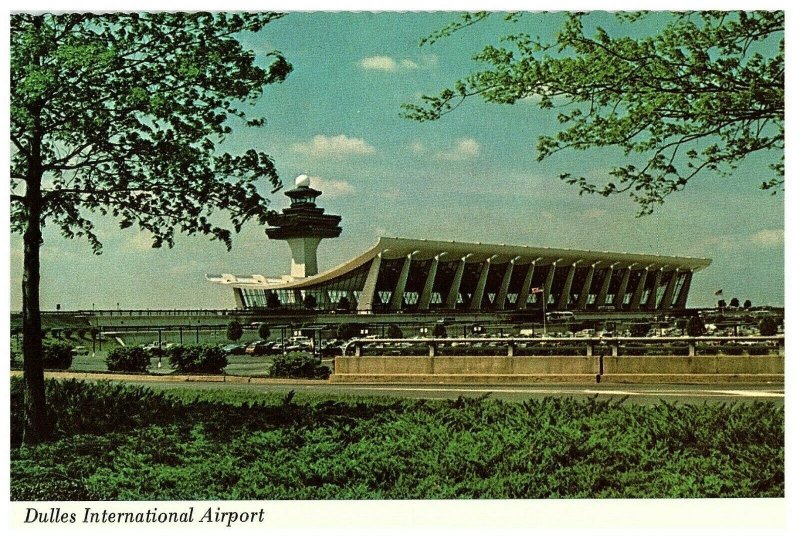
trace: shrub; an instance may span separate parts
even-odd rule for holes
[[[222,373],[228,362],[227,356],[223,350],[216,346],[176,346],[168,351],[170,364],[179,372],[184,373],[200,373],[217,374]]]
[[[447,338],[448,334],[446,328],[443,324],[438,323],[434,325],[433,330],[433,336],[436,338]]]
[[[64,338],[67,339],[71,339],[72,337],[73,332],[71,328],[65,328],[63,331]]]
[[[48,343],[43,346],[43,364],[45,369],[57,369],[66,370],[71,366],[73,358],[72,350],[72,346],[62,343]]]
[[[150,361],[148,353],[141,347],[133,347],[129,348],[123,347],[118,347],[107,354],[106,363],[109,371],[136,372],[147,372]]]
[[[761,356],[769,354],[769,347],[762,345],[750,345],[747,349],[749,355],[754,356]]]
[[[239,340],[243,335],[243,327],[238,321],[234,320],[228,324],[227,331],[227,339],[234,342]]]
[[[692,316],[689,320],[686,327],[686,334],[693,337],[700,336],[705,333],[705,325],[702,319],[696,316]]]
[[[721,350],[723,355],[743,355],[744,351],[743,347],[739,344],[729,343],[721,346]]]
[[[321,365],[321,360],[307,353],[295,352],[284,355],[275,357],[269,370],[270,377],[293,378],[326,379],[330,374],[330,370],[326,367]]]
[[[777,324],[774,318],[768,317],[761,320],[759,324],[759,332],[761,336],[775,336],[777,333]]]

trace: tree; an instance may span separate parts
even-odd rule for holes
[[[746,299],[743,304],[743,308],[746,309],[750,309],[752,306],[752,302],[748,299]]]
[[[675,322],[675,327],[680,330],[681,330],[681,334],[684,335],[688,326],[688,320],[685,318],[678,318]]]
[[[138,13],[99,14],[77,13],[32,15],[20,12],[11,16],[10,132],[11,144],[11,230],[24,236],[23,311],[26,443],[36,443],[48,437],[43,376],[39,284],[42,229],[47,222],[57,227],[65,238],[85,237],[98,255],[103,247],[90,217],[98,213],[116,218],[121,228],[136,226],[153,236],[153,247],[173,246],[175,230],[188,234],[204,234],[231,246],[231,227],[236,232],[250,219],[265,225],[268,211],[265,199],[257,191],[255,182],[265,179],[270,188],[281,186],[272,159],[267,154],[251,150],[235,156],[219,147],[235,126],[259,126],[265,119],[248,117],[244,106],[261,96],[265,85],[283,81],[292,67],[279,52],[270,52],[263,68],[253,52],[244,49],[235,37],[243,31],[259,31],[280,14]],[[225,225],[210,219],[215,210],[224,210]]]
[[[268,324],[262,322],[259,326],[258,331],[259,337],[263,340],[265,340],[269,338],[271,334],[271,332]]]
[[[346,311],[350,310],[350,300],[345,296],[341,296],[338,302],[336,309],[339,310]]]
[[[702,319],[696,316],[689,318],[689,320],[686,329],[687,336],[695,337],[703,335],[705,332],[705,325]]]
[[[432,333],[434,338],[448,338],[447,330],[444,324],[438,323],[434,325]]]
[[[731,308],[737,308],[740,306],[740,302],[738,298],[734,297],[735,298],[732,298],[729,304]]]
[[[403,338],[403,333],[398,324],[392,324],[387,327],[386,333],[388,338],[398,339],[399,338]]]
[[[243,335],[244,331],[242,326],[240,322],[233,320],[228,324],[227,331],[227,339],[234,342],[239,340]]]
[[[638,322],[636,323],[631,323],[629,329],[632,337],[645,337],[649,332],[651,328],[651,324],[647,322]]]
[[[535,100],[542,109],[564,108],[557,118],[563,128],[553,136],[540,136],[537,148],[539,161],[567,149],[584,150],[594,147],[617,147],[624,156],[622,164],[612,167],[605,185],[567,171],[560,178],[579,187],[579,192],[603,194],[627,193],[640,205],[640,214],[648,214],[670,194],[681,189],[703,169],[726,174],[752,153],[771,151],[771,172],[761,180],[761,188],[775,193],[783,185],[784,109],[784,15],[783,11],[667,13],[618,13],[618,24],[596,29],[593,36],[586,29],[592,14],[569,13],[554,43],[549,43],[524,31],[503,37],[504,46],[487,46],[473,58],[488,65],[435,96],[423,96],[424,105],[404,104],[404,116],[421,121],[439,119],[473,96],[479,96],[488,103],[513,104],[523,99]],[[486,12],[463,15],[462,19],[422,40],[422,44],[430,44],[491,16]],[[512,14],[505,16],[515,26],[542,14]],[[640,26],[659,31],[642,38]]]
[[[767,317],[762,319],[759,323],[759,334],[762,336],[775,336],[777,333],[778,325],[775,319],[771,317]]]
[[[315,309],[317,305],[317,300],[315,296],[310,294],[306,294],[303,300],[304,309],[305,308],[311,310]]]

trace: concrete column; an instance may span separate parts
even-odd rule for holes
[[[579,310],[585,310],[587,301],[589,293],[593,280],[595,269],[596,264],[600,262],[596,262],[591,265],[588,272],[580,295],[578,301],[576,308]]]
[[[238,309],[242,309],[246,308],[243,296],[242,288],[235,288],[234,286],[233,291],[237,310]]]
[[[373,298],[375,294],[379,272],[382,260],[382,253],[380,253],[372,260],[362,292],[358,301],[357,308],[358,311],[371,311],[372,309]]]
[[[447,297],[446,306],[449,309],[455,309],[457,303],[459,291],[465,268],[467,256],[461,258],[458,265]]]
[[[616,310],[621,310],[623,306],[624,298],[628,286],[630,275],[632,270],[632,266],[628,266],[625,270],[623,274],[622,280],[618,289],[615,295],[614,304]]]
[[[547,308],[550,295],[552,291],[552,286],[555,274],[557,264],[560,260],[554,261],[549,271],[544,284],[543,293],[543,308]]]
[[[651,311],[656,309],[657,292],[660,285],[663,272],[663,267],[655,271],[655,276],[652,290],[645,305],[646,309]]]
[[[596,300],[594,305],[593,305],[595,309],[606,304],[606,299],[610,285],[615,266],[619,263],[617,261],[608,268]]]
[[[486,259],[482,266],[481,272],[473,294],[470,306],[470,310],[480,310],[482,306],[482,302],[489,271],[491,265],[491,261],[495,256],[489,257],[491,258]]]
[[[689,290],[691,282],[693,275],[693,271],[689,270],[687,273],[680,291],[677,299],[674,306],[674,310],[681,310],[685,309]]]
[[[631,311],[636,311],[640,310],[641,297],[642,295],[649,271],[649,266],[644,269],[636,289],[631,299],[630,308]]]
[[[688,356],[693,358],[696,354],[696,344],[694,340],[690,340],[692,341],[689,341],[689,345]]]
[[[496,297],[494,306],[495,310],[503,310],[505,307],[506,298],[508,291],[508,289],[513,271],[515,262],[520,257],[516,257],[511,259],[507,266]]]
[[[679,270],[675,269],[672,273],[667,285],[663,296],[658,308],[662,310],[668,310],[672,308],[672,299],[679,274]]]
[[[524,310],[526,307],[527,301],[530,294],[531,285],[535,268],[536,260],[534,260],[530,265],[523,280],[522,286],[517,297],[516,310]]]
[[[290,248],[292,256],[290,274],[294,277],[301,278],[316,275],[318,271],[317,266],[317,249],[321,239],[316,237],[305,237],[301,238],[294,238],[286,240]]]
[[[573,280],[576,271],[576,267],[578,262],[574,262],[570,267],[568,272],[567,277],[561,292],[559,300],[557,306],[557,310],[562,310],[566,309],[569,303]]]
[[[421,295],[418,310],[428,310],[430,307],[432,292],[438,268],[439,258],[439,254],[431,260],[431,264],[427,275],[425,284]]]
[[[392,295],[389,306],[391,310],[400,310],[402,307],[403,296],[405,291],[410,269],[413,254],[408,254],[405,259],[397,282]]]

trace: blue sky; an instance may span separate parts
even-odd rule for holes
[[[330,212],[342,215],[343,234],[339,239],[322,241],[319,252],[320,269],[330,268],[371,246],[379,235],[710,257],[714,263],[696,276],[688,303],[697,307],[713,303],[715,290],[760,304],[784,304],[784,194],[772,196],[757,189],[768,160],[757,155],[727,177],[699,176],[684,191],[673,195],[651,216],[636,218],[637,206],[625,196],[607,198],[582,196],[557,178],[565,170],[601,180],[616,154],[602,151],[568,152],[537,163],[535,148],[538,135],[556,132],[555,112],[540,110],[532,100],[511,106],[488,105],[476,100],[436,122],[420,124],[400,117],[400,105],[435,93],[477,68],[471,56],[502,33],[498,21],[479,25],[430,46],[418,47],[419,39],[455,19],[453,13],[292,13],[257,35],[245,35],[242,40],[260,56],[274,49],[282,51],[296,68],[284,84],[267,87],[252,113],[268,117],[263,128],[239,128],[227,143],[233,151],[254,147],[272,154],[287,187],[300,172],[312,176],[323,193],[318,202]],[[151,249],[148,236],[134,230],[118,230],[113,221],[97,218],[104,254],[93,256],[87,243],[61,238],[53,228],[46,229],[42,255],[42,308],[53,309],[58,302],[64,309],[121,307],[126,308],[218,308],[234,306],[230,290],[206,282],[203,274],[227,272],[276,276],[289,272],[288,248],[284,242],[268,240],[260,227],[251,224],[236,238],[232,250],[201,237],[178,237],[174,249]],[[19,309],[22,256],[20,237],[11,237],[11,308]],[[525,26],[531,33],[549,35],[557,28],[560,15],[543,15]],[[282,192],[269,196],[275,209],[287,206]],[[610,21],[608,14],[597,14],[598,25]]]

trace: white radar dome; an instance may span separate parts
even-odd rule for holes
[[[304,174],[300,174],[302,175],[297,176],[295,180],[295,186],[298,187],[309,187],[310,185],[310,177]]]

